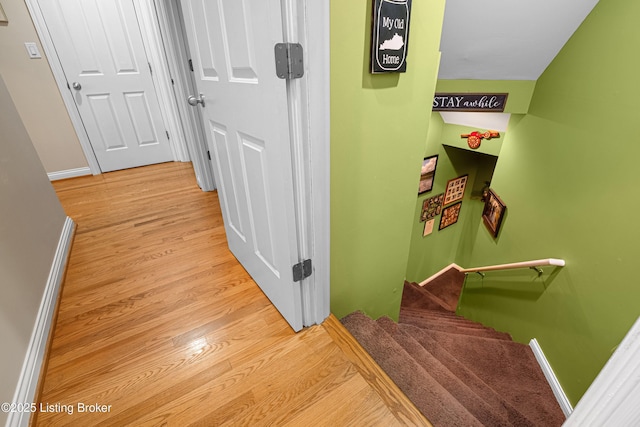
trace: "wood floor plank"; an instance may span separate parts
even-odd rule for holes
[[[409,425],[414,419],[399,416],[401,399],[386,397],[344,348],[356,345],[334,331],[338,326],[314,326],[295,334],[228,249],[217,194],[200,191],[189,163],[169,163],[53,182],[65,210],[78,225],[59,305],[39,402],[49,410],[32,416],[32,426],[134,426],[303,425]],[[108,411],[81,411],[82,404],[102,404]]]

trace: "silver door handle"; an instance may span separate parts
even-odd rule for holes
[[[81,90],[82,87],[80,83],[78,82],[73,82],[72,84],[72,88],[76,90]]]
[[[197,106],[197,104],[201,104],[204,108],[205,104],[205,97],[201,92],[197,98],[195,95],[190,95],[187,100],[188,104],[192,106]]]

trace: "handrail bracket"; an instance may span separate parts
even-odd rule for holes
[[[534,270],[538,273],[538,277],[539,277],[543,274],[543,270],[540,268],[536,266],[531,266],[530,269]]]

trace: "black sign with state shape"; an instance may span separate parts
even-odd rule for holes
[[[411,0],[374,0],[372,35],[371,73],[405,72],[408,46]]]

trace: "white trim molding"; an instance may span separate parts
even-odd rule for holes
[[[47,174],[50,181],[62,180],[63,179],[78,177],[82,176],[91,175],[92,173],[89,167],[85,167],[81,168],[78,168],[59,171],[55,172],[51,172]]]
[[[208,156],[203,122],[200,109],[189,105],[186,101],[189,95],[197,93],[193,76],[187,65],[189,56],[184,31],[184,25],[181,12],[180,2],[173,0],[156,0],[155,3],[160,31],[163,37],[168,69],[174,81],[174,96],[177,110],[182,120],[185,142],[194,170],[198,184],[203,191],[212,191],[216,189],[212,166]]]
[[[75,224],[71,218],[67,217],[62,228],[60,237],[42,299],[17,386],[13,402],[35,402],[36,395],[39,378],[55,314],[56,305],[62,284],[76,228]],[[10,412],[5,427],[28,427],[31,414],[27,411],[21,412]]]
[[[164,124],[169,135],[169,144],[176,161],[187,162],[191,160],[186,146],[182,123],[178,110],[172,84],[172,77],[168,67],[165,55],[165,50],[153,0],[134,0],[133,4],[138,14],[138,22],[143,41],[145,46],[148,60],[152,69],[151,77],[154,83]]]
[[[632,327],[576,406],[575,410],[565,423],[564,427],[635,426],[640,425],[640,317]]]
[[[565,417],[569,417],[573,411],[573,408],[554,372],[537,340],[534,338],[530,341],[529,345],[549,384],[560,407],[564,413]]]
[[[295,202],[299,253],[301,259],[313,259],[313,274],[302,282],[303,325],[308,326],[321,323],[330,315],[330,196],[330,103],[329,2],[281,0],[283,12],[284,41],[301,43],[305,52],[304,77],[287,81],[287,92],[293,160]]]
[[[461,271],[463,267],[461,267],[455,263],[452,263],[441,270],[437,272],[428,278],[419,283],[419,286],[424,286],[438,277],[442,275],[452,268],[457,269],[455,270]]]

